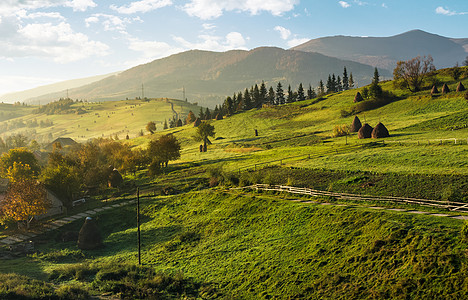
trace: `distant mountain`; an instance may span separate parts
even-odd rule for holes
[[[69,90],[69,96],[73,99],[82,99],[98,101],[117,100],[144,96],[151,97],[165,97],[182,99],[184,87],[186,92],[186,98],[191,102],[197,102],[201,105],[212,107],[223,102],[224,98],[264,80],[267,85],[276,86],[280,80],[286,90],[289,83],[294,90],[301,81],[306,87],[310,84],[316,88],[320,79],[326,80],[328,75],[333,73],[342,77],[343,68],[347,67],[348,73],[352,72],[355,80],[359,85],[370,82],[373,72],[373,67],[359,63],[330,57],[321,54],[270,47],[261,47],[249,51],[237,50],[222,52],[216,52],[193,50],[177,54],[126,70],[118,74],[87,85]],[[53,101],[64,96],[63,92],[32,98],[27,101],[36,103],[40,101],[42,103]],[[391,76],[389,72],[383,71],[381,75],[387,77]]]
[[[434,34],[429,33],[419,30],[414,30],[405,33],[389,37],[361,37],[337,36],[314,39],[298,46],[291,48],[294,50],[320,53],[325,55],[342,59],[354,61],[384,69],[393,70],[398,60],[407,60],[417,56],[432,55],[436,68],[441,68],[452,67],[458,63],[461,65],[468,53],[468,39],[453,39]]]
[[[0,101],[8,103],[18,102],[22,102],[28,99],[36,97],[40,95],[48,94],[53,93],[60,94],[60,97],[65,98],[66,96],[66,90],[69,89],[75,88],[98,81],[110,76],[114,75],[119,73],[112,73],[108,74],[95,76],[77,79],[69,80],[47,85],[41,86],[36,88],[30,89],[24,91],[16,92],[0,95]]]

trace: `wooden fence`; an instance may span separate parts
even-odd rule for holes
[[[322,191],[313,189],[279,185],[257,184],[249,186],[243,187],[240,189],[249,189],[282,192],[286,192],[295,194],[308,195],[316,197],[331,197],[342,200],[365,201],[378,201],[400,203],[412,204],[424,206],[440,208],[452,211],[464,212],[468,212],[468,203],[423,199],[402,197],[384,196],[361,195],[357,194],[342,193],[338,193],[326,191]]]

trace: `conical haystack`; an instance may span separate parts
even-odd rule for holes
[[[442,94],[449,93],[450,91],[449,86],[448,88],[447,84],[444,84],[442,88]]]
[[[439,93],[439,92],[436,85],[435,85],[432,87],[431,94],[435,94]]]
[[[465,87],[464,86],[460,81],[457,86],[457,87],[456,91],[459,92],[465,91]]]
[[[359,93],[361,92],[357,92],[354,99],[354,103],[360,102],[364,100],[361,94]]]
[[[78,238],[78,247],[83,250],[90,250],[95,249],[102,246],[102,240],[101,235],[97,226],[97,225],[93,219],[89,217],[87,217],[79,233]]]
[[[362,126],[362,125],[359,118],[356,115],[350,127],[350,132],[358,132],[359,130]]]
[[[373,138],[383,138],[388,137],[390,136],[388,131],[386,127],[385,127],[380,121],[372,131],[371,136]]]
[[[373,129],[370,125],[366,123],[359,129],[358,134],[358,138],[361,139],[367,138],[371,138],[372,133]]]

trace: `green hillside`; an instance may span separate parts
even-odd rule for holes
[[[72,105],[69,111],[61,111],[51,114],[37,112],[38,106],[16,107],[12,105],[3,104],[6,110],[2,110],[4,116],[9,116],[11,112],[16,118],[0,122],[0,137],[8,136],[19,133],[24,134],[41,142],[47,143],[58,137],[70,137],[80,142],[99,137],[109,137],[123,139],[128,135],[132,138],[138,137],[142,129],[146,135],[145,126],[150,121],[155,121],[157,130],[161,132],[165,120],[169,121],[177,112],[183,119],[191,109],[196,115],[200,111],[200,107],[184,101],[163,98],[165,99],[132,100],[105,102],[79,102]],[[41,122],[53,125],[40,126]]]
[[[428,89],[415,93],[395,88],[392,81],[381,83],[384,91],[392,93],[391,101],[381,107],[357,112],[362,122],[374,126],[381,121],[392,135],[384,139],[358,139],[356,135],[333,137],[333,127],[351,124],[356,111],[365,109],[367,105],[353,103],[354,96],[360,88],[284,105],[254,109],[210,122],[217,132],[206,152],[199,152],[199,143],[194,140],[196,128],[191,124],[128,140],[134,146],[145,147],[149,141],[163,134],[172,133],[181,143],[181,157],[155,176],[149,176],[146,168],[125,175],[126,188],[104,190],[83,205],[69,210],[69,216],[105,206],[115,207],[95,215],[105,246],[96,250],[79,250],[75,241],[65,242],[60,238],[64,232],[80,230],[82,218],[36,238],[38,253],[4,260],[0,266],[0,296],[36,295],[69,296],[140,299],[446,299],[467,297],[468,263],[466,253],[468,242],[468,223],[452,216],[466,216],[464,212],[385,201],[350,200],[238,189],[254,183],[277,184],[313,188],[330,192],[422,198],[450,202],[468,203],[468,104],[465,92],[454,92],[459,80],[468,87],[468,68],[461,68],[460,79],[454,81],[451,70],[438,70],[437,81],[448,84],[452,93],[432,95]],[[127,101],[86,104],[84,118],[92,126],[95,121],[106,129],[104,119],[123,118],[122,125],[133,126],[130,120],[153,116],[152,110],[162,106],[171,109],[162,99],[145,102]],[[141,192],[141,224],[142,266],[137,266],[137,232],[134,207],[116,205],[135,198],[137,186]],[[57,124],[72,115],[49,115]],[[10,234],[4,230],[0,235]]]

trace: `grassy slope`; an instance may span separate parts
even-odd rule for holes
[[[88,112],[80,115],[74,114],[60,114],[56,115],[36,114],[29,114],[19,118],[25,122],[35,120],[39,122],[42,120],[51,120],[55,124],[51,127],[45,128],[34,128],[36,131],[36,138],[39,140],[44,140],[48,138],[49,134],[52,134],[54,139],[58,137],[71,137],[79,141],[85,141],[91,138],[102,137],[115,137],[116,134],[122,140],[127,134],[132,138],[137,137],[141,129],[147,134],[145,127],[149,121],[155,121],[158,131],[163,129],[164,120],[169,120],[173,115],[170,102],[174,103],[174,109],[183,116],[186,116],[190,110],[197,114],[200,108],[187,102],[177,101],[179,100],[152,99],[149,102],[138,100],[115,101],[111,102],[93,103],[78,103],[73,105],[76,107],[81,107]],[[24,132],[24,128],[7,133],[10,134]],[[30,112],[34,108],[30,108]]]

